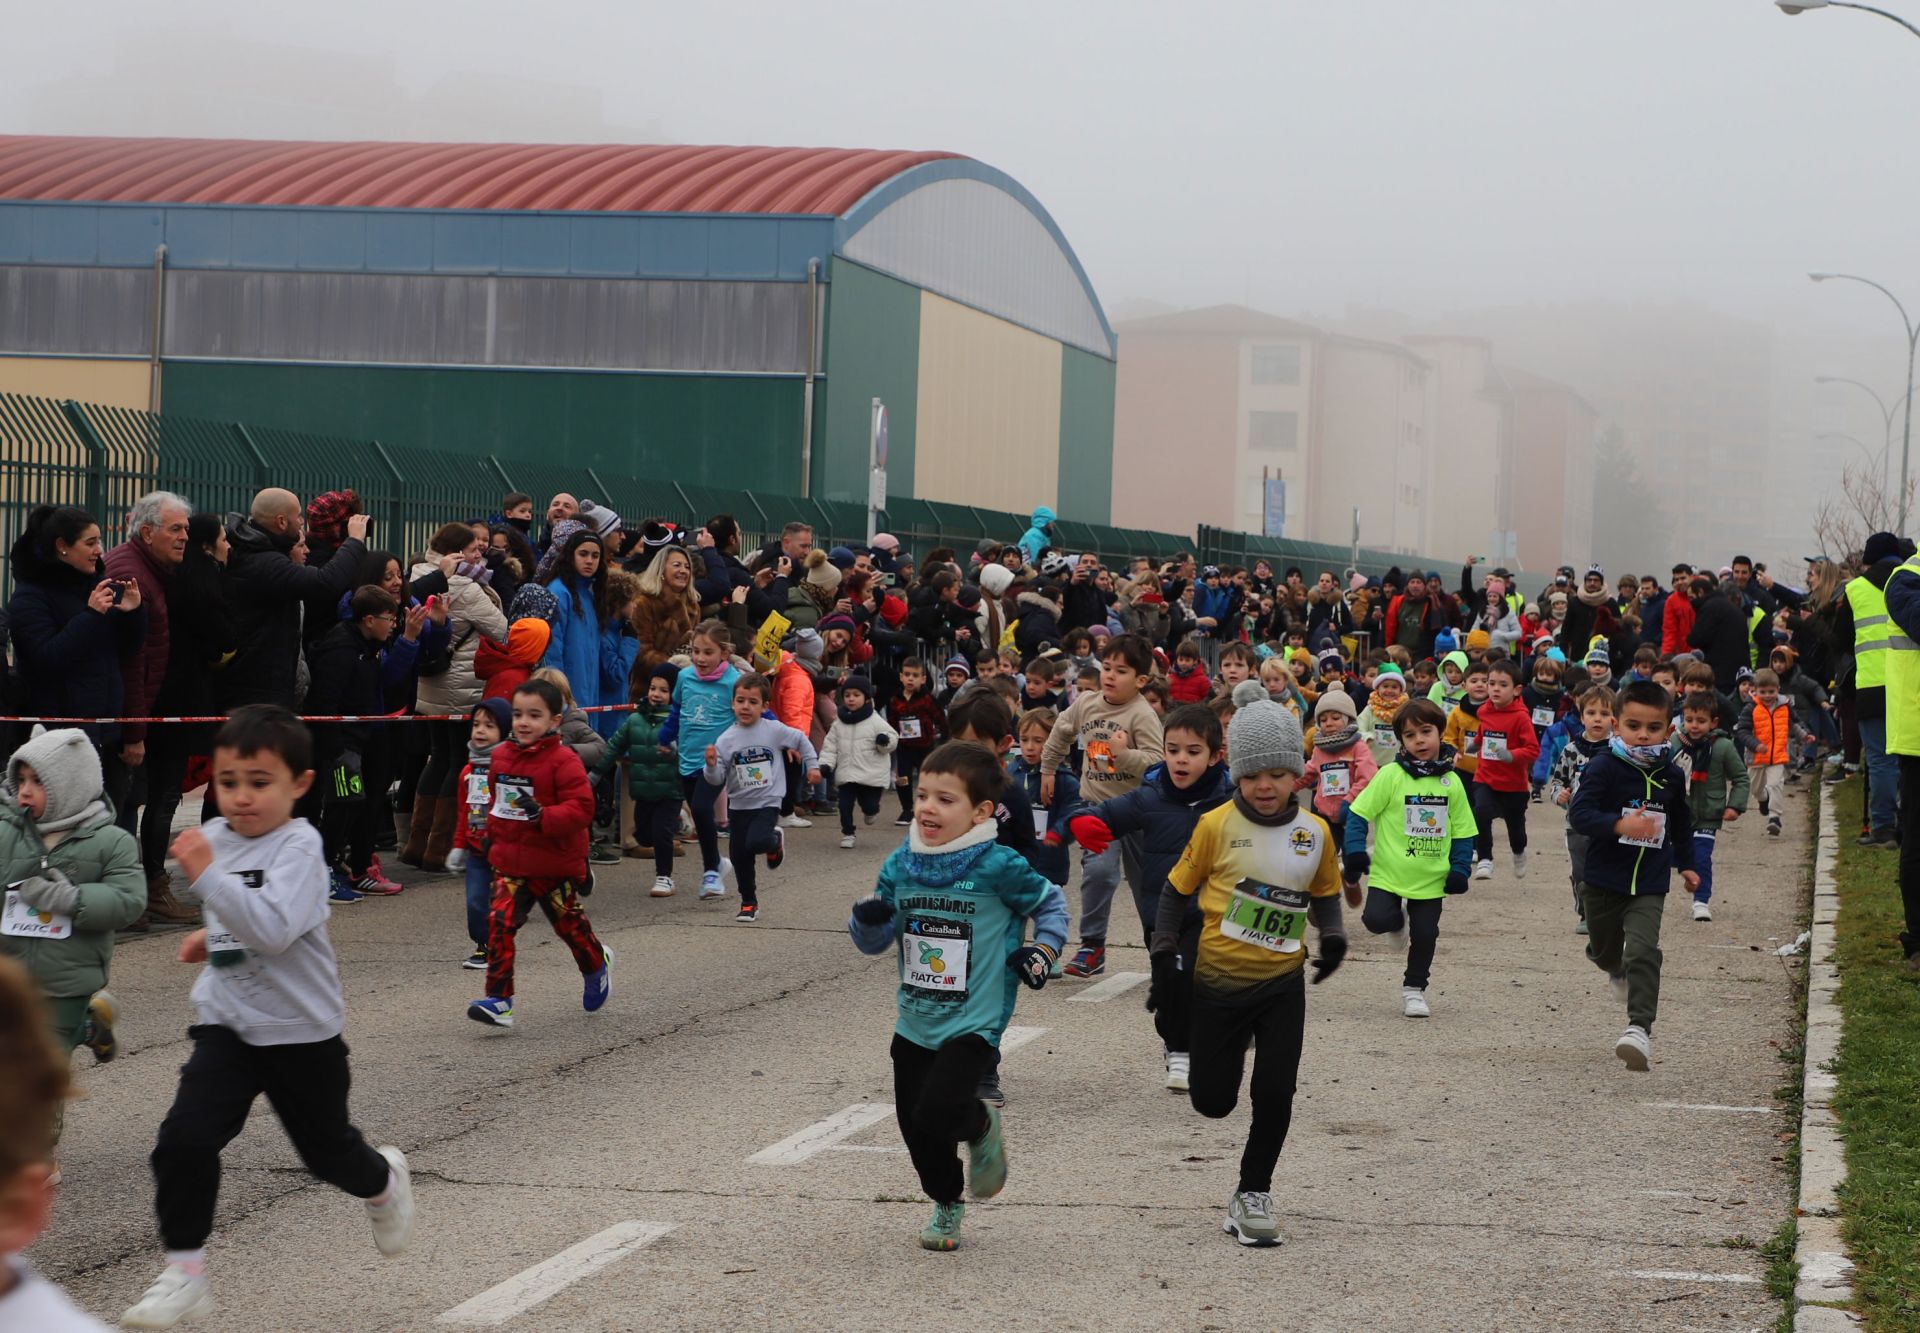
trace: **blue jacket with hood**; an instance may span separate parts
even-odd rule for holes
[[[1053,539],[1048,530],[1057,517],[1054,511],[1049,507],[1042,505],[1035,508],[1032,514],[1030,527],[1023,535],[1018,543],[1028,563],[1037,564],[1042,550],[1053,544]]]

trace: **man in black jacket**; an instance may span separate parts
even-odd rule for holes
[[[295,565],[289,554],[302,535],[302,507],[296,495],[283,489],[269,488],[256,494],[246,518],[231,517],[227,590],[239,639],[235,657],[224,672],[224,705],[227,711],[244,704],[266,702],[296,709],[297,666],[302,642],[300,626],[302,602],[330,594],[329,605],[352,586],[366,555],[367,516],[358,513],[346,521],[346,538],[323,567]]]
[[[1098,558],[1090,553],[1080,557],[1063,592],[1063,606],[1059,621],[1060,633],[1106,623],[1106,599],[1095,581],[1098,571]]]
[[[1735,584],[1727,593],[1721,592],[1714,581],[1697,575],[1690,586],[1696,612],[1694,626],[1689,635],[1689,645],[1701,651],[1706,662],[1715,671],[1716,689],[1730,697],[1736,693],[1736,676],[1741,667],[1750,667],[1749,637],[1743,610],[1744,600]]]

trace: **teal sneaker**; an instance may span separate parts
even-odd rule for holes
[[[960,1227],[965,1211],[965,1203],[956,1201],[952,1203],[936,1203],[931,1219],[920,1235],[920,1244],[925,1249],[935,1251],[952,1251],[958,1248]]]
[[[969,1145],[968,1191],[976,1200],[995,1197],[1004,1187],[1007,1175],[1007,1163],[1002,1134],[1001,1112],[992,1103],[982,1102],[987,1116],[987,1126],[981,1137]]]

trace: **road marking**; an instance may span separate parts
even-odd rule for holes
[[[650,1245],[673,1229],[672,1225],[629,1220],[615,1224],[508,1279],[438,1316],[436,1323],[485,1326],[502,1324],[542,1303],[564,1289],[634,1251]]]
[[[1721,1274],[1675,1270],[1627,1270],[1625,1275],[1644,1279],[1715,1283],[1758,1284],[1761,1279],[1743,1274]]]
[[[1069,998],[1068,1003],[1098,1003],[1110,1000],[1150,980],[1150,974],[1139,972],[1124,972],[1115,974]]]
[[[892,1116],[895,1108],[892,1104],[861,1103],[851,1106],[749,1157],[747,1163],[765,1165],[790,1165],[804,1162],[828,1147]]]
[[[1044,1035],[1050,1030],[1045,1027],[1033,1027],[1009,1026],[1003,1033],[999,1048],[1000,1053],[1003,1057]]]
[[[1697,1104],[1673,1102],[1642,1102],[1643,1106],[1659,1109],[1675,1109],[1708,1112],[1762,1114],[1772,1114],[1777,1108],[1762,1106],[1742,1106],[1715,1104]]]

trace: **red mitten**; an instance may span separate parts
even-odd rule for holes
[[[1079,815],[1069,821],[1069,827],[1075,840],[1090,853],[1097,855],[1104,853],[1110,846],[1113,840],[1112,830],[1096,815]]]

